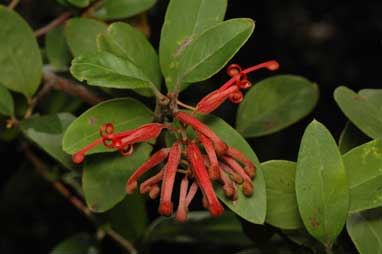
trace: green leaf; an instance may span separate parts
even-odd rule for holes
[[[97,10],[97,11],[92,14],[92,16],[105,20],[124,19],[135,15],[147,10],[153,6],[156,2],[156,0],[115,0],[111,1],[103,1],[101,5]]]
[[[10,92],[4,86],[0,85],[0,114],[2,114],[8,116],[13,116],[14,114],[14,103],[13,98]]]
[[[88,6],[90,4],[90,0],[67,0],[69,3],[77,7],[83,8]]]
[[[341,154],[344,154],[354,148],[371,140],[370,139],[370,138],[363,133],[355,126],[350,122],[348,121],[345,126],[341,133],[339,140],[339,147]]]
[[[267,209],[266,222],[276,227],[283,229],[297,229],[303,227],[300,215],[298,210],[295,189],[295,184],[296,164],[295,162],[279,160],[271,160],[273,161],[268,161],[261,164],[264,174],[267,192]]]
[[[224,17],[227,5],[227,0],[195,0],[191,1],[175,0],[171,0],[167,9],[164,23],[162,27],[160,42],[160,63],[163,74],[165,78],[168,91],[174,91],[176,70],[174,69],[175,65],[175,55],[179,55],[198,34],[222,21]]]
[[[151,145],[146,143],[135,147],[134,153],[128,157],[123,156],[119,153],[99,154],[88,157],[85,161],[84,170],[82,181],[85,199],[90,209],[96,212],[104,212],[110,209],[118,203],[123,200],[126,194],[125,188],[127,180],[134,171],[149,157],[151,150]]]
[[[361,90],[358,94],[346,87],[342,86],[336,89],[334,93],[334,97],[337,103],[343,112],[351,122],[361,130],[367,135],[372,138],[376,139],[382,137],[382,89],[367,89]]]
[[[48,32],[45,38],[45,42],[47,55],[50,65],[59,70],[65,70],[69,64],[72,58],[69,49],[68,45],[67,45],[64,33],[64,26],[60,26],[53,29]]]
[[[254,163],[257,169],[257,174],[253,181],[254,189],[253,195],[250,197],[246,197],[242,192],[242,187],[238,187],[238,200],[233,203],[231,199],[226,198],[222,190],[221,186],[217,184],[215,189],[220,200],[228,206],[231,210],[244,219],[255,224],[263,224],[266,216],[266,193],[264,176],[260,164],[256,155],[249,145],[241,135],[223,120],[212,115],[210,115],[201,117],[202,121],[207,125],[227,144],[237,149],[241,152]]]
[[[24,19],[15,12],[5,7],[0,5],[0,33],[0,83],[10,90],[22,93],[27,97],[31,97],[37,89],[40,83],[42,75],[42,60],[36,38],[30,26],[26,23]]]
[[[189,212],[187,221],[184,223],[178,223],[173,217],[167,218],[162,216],[153,222],[147,231],[143,240],[145,245],[156,242],[187,243],[193,242],[194,243],[216,244],[221,247],[223,245],[230,246],[234,245],[247,246],[251,244],[250,240],[245,235],[242,231],[241,226],[234,213],[228,212],[223,213],[220,217],[211,217],[208,212],[202,211],[198,212]]]
[[[96,39],[98,34],[106,30],[107,26],[103,23],[92,19],[82,18],[72,18],[66,22],[64,32],[67,43],[73,55],[73,56],[77,57],[83,54],[87,54],[97,52],[97,46]]]
[[[331,246],[341,231],[345,223],[349,205],[349,194],[345,169],[341,155],[333,138],[328,130],[318,121],[315,120],[309,124],[304,133],[301,143],[297,163],[295,184],[298,207],[304,224],[308,232],[327,247]]]
[[[143,103],[131,98],[123,98],[121,99],[113,99],[100,103],[86,111],[80,116],[70,125],[65,134],[63,140],[63,150],[68,153],[72,154],[80,150],[87,145],[99,138],[99,130],[102,124],[107,123],[113,123],[115,129],[115,133],[136,128],[143,124],[151,122],[152,118],[152,113]],[[88,152],[87,154],[90,154],[102,152],[110,152],[114,150],[106,148],[102,145],[99,145]]]
[[[344,155],[343,159],[349,182],[350,196],[350,212],[356,212],[368,209],[382,206],[382,141],[378,140],[374,140],[363,145],[356,147]]]
[[[53,249],[50,253],[51,254],[98,254],[99,252],[97,245],[96,240],[86,233],[80,233],[66,239],[60,243],[55,247]]]
[[[161,79],[162,79],[159,63],[158,56],[156,52],[150,43],[142,33],[128,24],[119,22],[117,22],[109,26],[106,32],[100,35],[97,41],[99,50],[106,51],[124,59],[136,66],[134,68],[145,74],[144,80],[149,81],[153,84],[160,90]]]
[[[62,148],[62,142],[63,136],[65,131],[71,123],[75,120],[74,116],[68,113],[61,113],[52,115],[38,116],[23,120],[20,124],[22,130],[25,135],[55,159],[61,163],[68,169],[72,169],[75,167],[71,160],[71,156],[65,153]]]
[[[379,208],[358,213],[350,214],[347,221],[347,230],[352,240],[360,254],[367,254],[371,253],[376,254],[382,254],[382,221],[381,219],[382,209]]]
[[[228,62],[245,43],[253,32],[255,25],[253,20],[244,18],[238,18],[225,21],[207,30],[191,41],[175,61],[175,69],[179,65],[177,82],[182,83],[192,83],[205,80],[209,78],[223,68]]]
[[[73,60],[70,70],[73,76],[80,81],[86,80],[90,86],[91,85],[105,87],[132,89],[137,88],[149,88],[152,84],[148,77],[143,72],[141,69],[127,59],[122,58],[108,52],[104,51],[100,52],[78,56]]]
[[[319,93],[317,85],[302,77],[291,75],[281,75],[266,79],[256,84],[246,95],[239,107],[236,122],[238,131],[245,137],[257,137],[273,133],[285,128],[296,122],[311,112],[315,106],[318,100]]]
[[[131,195],[127,195],[120,203],[107,212],[106,217],[112,228],[121,235],[128,241],[134,242],[140,238],[144,233],[148,225],[148,215],[146,211],[145,198],[144,196],[138,193],[136,193]]]

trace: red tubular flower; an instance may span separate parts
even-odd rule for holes
[[[240,161],[244,166],[244,171],[251,177],[249,178],[254,178],[256,174],[256,168],[252,161],[250,160],[238,150],[232,147],[228,147],[226,154],[235,159],[236,160]]]
[[[129,194],[133,193],[134,191],[137,187],[137,182],[138,178],[149,170],[157,165],[166,159],[170,150],[169,148],[163,148],[154,153],[148,160],[131,175],[127,182],[126,188],[126,192]]]
[[[140,193],[143,194],[151,191],[151,190],[153,186],[158,184],[163,178],[163,174],[164,170],[162,170],[167,166],[164,166],[163,169],[156,174],[143,182],[140,186]],[[133,194],[131,193],[127,192],[129,193],[127,194]]]
[[[196,193],[199,187],[198,187],[197,183],[193,182],[186,197],[186,207],[188,207],[195,196]]]
[[[85,153],[97,145],[103,143],[106,147],[118,149],[125,156],[129,156],[133,152],[133,148],[132,144],[140,142],[145,142],[157,137],[161,132],[165,128],[169,128],[169,126],[163,124],[155,123],[151,123],[143,125],[135,129],[114,134],[113,135],[114,127],[111,123],[107,123],[102,125],[100,129],[100,134],[101,138],[97,140],[86,146],[79,151],[73,154],[72,158],[73,162],[78,164],[84,161]]]
[[[160,215],[169,216],[173,213],[173,205],[171,199],[171,197],[177,169],[181,156],[181,145],[179,141],[176,141],[172,146],[169,155],[168,161],[164,171],[163,179],[162,184],[162,188],[160,200],[159,211]]]
[[[226,99],[230,97],[232,93],[234,93],[239,92],[239,88],[236,86],[232,86],[222,91],[218,90],[213,91],[209,94],[201,99],[196,106],[196,112],[204,114],[206,114],[213,111],[221,105]]]
[[[204,163],[203,157],[197,145],[193,143],[189,143],[187,146],[187,154],[193,170],[195,178],[207,202],[209,211],[212,216],[218,216],[223,213],[224,209],[218,200],[216,196],[210,180],[206,169]]]
[[[176,215],[176,220],[182,222],[186,221],[187,217],[188,210],[187,201],[187,191],[189,182],[188,177],[188,173],[187,175],[186,173],[181,182],[180,188],[179,201],[178,207]]]
[[[219,173],[219,166],[217,157],[214,149],[213,144],[205,135],[199,132],[197,132],[199,139],[203,145],[208,156],[209,162],[210,164],[208,168],[208,172],[211,179],[211,180],[215,180],[219,179],[220,174]]]
[[[242,168],[236,161],[231,158],[227,156],[222,157],[225,161],[230,167],[232,169],[236,172],[242,177],[244,181],[243,186],[243,193],[247,196],[251,196],[253,193],[253,185],[250,178],[245,172]]]
[[[240,66],[236,64],[232,64],[227,68],[227,72],[232,78],[229,80],[218,89],[212,92],[200,100],[196,106],[195,112],[205,114],[209,113],[213,111],[218,107],[228,98],[234,103],[240,103],[243,99],[243,95],[240,91],[240,89],[244,90],[249,89],[252,85],[247,79],[247,74],[254,71],[262,68],[266,68],[273,71],[279,68],[279,65],[277,61],[272,60],[272,61],[265,62],[249,68],[242,70]]]
[[[200,120],[193,116],[187,113],[179,111],[174,114],[174,117],[179,119],[182,122],[186,124],[191,126],[196,131],[201,133],[210,139],[213,143],[216,151],[218,155],[223,154],[227,151],[228,147],[211,129],[200,121]]]

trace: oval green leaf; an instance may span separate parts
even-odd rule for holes
[[[105,214],[105,218],[110,225],[111,228],[117,232],[127,240],[132,242],[136,241],[142,237],[145,232],[148,225],[148,216],[146,206],[146,201],[145,196],[138,193],[131,194],[133,195],[128,195],[119,203]]]
[[[37,89],[41,81],[42,73],[42,60],[39,48],[34,33],[30,26],[26,23],[24,19],[15,12],[5,7],[0,5],[0,59],[0,83],[10,90],[22,93],[27,97],[31,97]]]
[[[99,212],[104,212],[110,209],[123,200],[126,195],[125,187],[127,181],[130,176],[149,156],[152,148],[148,143],[137,145],[133,154],[128,157],[122,156],[119,152],[104,154],[99,154],[88,157],[85,161],[84,170],[82,180],[84,194],[87,205],[92,211]]]
[[[360,254],[367,254],[371,253],[376,254],[382,254],[382,221],[381,219],[382,209],[378,208],[358,213],[350,214],[347,221],[347,230],[353,242]]]
[[[117,22],[109,26],[106,32],[98,36],[97,42],[99,50],[108,52],[127,60],[135,65],[137,69],[144,73],[145,79],[148,80],[159,89],[162,78],[159,63],[158,55],[150,43],[142,33],[128,24],[127,23]]]
[[[266,79],[256,84],[246,95],[239,107],[236,122],[237,130],[245,137],[257,137],[273,133],[285,128],[296,122],[311,112],[315,106],[318,100],[319,93],[317,85],[302,77],[291,75],[281,75]]]
[[[97,241],[89,235],[85,233],[80,233],[66,239],[60,243],[55,247],[53,249],[50,253],[51,254],[96,254],[100,253],[97,246]]]
[[[83,54],[87,54],[97,52],[97,46],[96,39],[98,34],[106,30],[107,26],[103,23],[92,19],[82,18],[72,18],[66,22],[64,32],[67,43],[74,57],[77,57]]]
[[[324,125],[315,120],[309,124],[304,133],[301,143],[297,163],[295,184],[298,207],[304,224],[308,232],[327,247],[331,246],[341,231],[345,223],[349,205],[349,193],[345,169],[342,158],[335,141]]]
[[[140,13],[152,7],[156,2],[156,0],[115,0],[111,1],[103,1],[97,11],[91,15],[100,19],[107,20],[122,19],[130,17]]]
[[[14,103],[13,98],[11,94],[8,89],[1,85],[0,86],[0,114],[2,114],[8,116],[13,116],[14,114]]]
[[[65,133],[63,140],[63,150],[68,153],[73,154],[94,141],[99,138],[99,130],[102,124],[107,123],[113,123],[116,133],[119,132],[135,128],[141,125],[152,121],[152,112],[143,104],[135,99],[127,98],[115,99],[102,102],[86,111],[71,124]],[[110,152],[114,150],[110,149],[106,149],[103,145],[99,145],[88,152],[87,154],[90,154],[102,152]]]
[[[201,117],[201,120],[213,130],[224,142],[240,151],[255,164],[257,170],[257,174],[253,181],[254,189],[253,195],[251,197],[247,197],[242,193],[241,186],[238,189],[238,199],[234,204],[230,199],[226,198],[219,183],[215,185],[215,190],[220,200],[224,203],[235,213],[247,221],[257,224],[264,224],[266,213],[266,193],[264,176],[258,158],[250,146],[241,135],[222,119],[212,115],[211,115]]]
[[[86,80],[89,85],[99,86],[104,87],[132,89],[139,88],[150,88],[153,84],[141,69],[127,59],[119,57],[106,51],[82,55],[75,58],[72,62],[70,70],[73,76],[80,81]]]
[[[58,70],[64,70],[68,67],[71,60],[71,54],[64,35],[64,27],[60,26],[53,29],[48,32],[45,38],[46,51],[49,62],[51,66]]]
[[[353,149],[344,155],[343,159],[348,177],[350,193],[350,212],[356,212],[368,209],[382,206],[382,140],[374,140]]]
[[[334,97],[337,103],[341,109],[348,119],[367,135],[372,138],[376,139],[382,137],[382,89],[369,89],[361,90],[358,94],[346,87],[342,86],[336,89],[334,93]]]
[[[21,129],[26,136],[40,147],[47,153],[67,168],[72,169],[75,167],[71,160],[71,156],[64,152],[62,148],[62,140],[65,132],[68,127],[75,119],[75,117],[69,113],[61,113],[52,115],[38,116],[23,120],[20,124]]]
[[[160,64],[163,75],[165,78],[166,84],[168,91],[173,91],[175,87],[175,79],[177,72],[175,68],[176,58],[198,34],[222,21],[224,17],[227,5],[227,0],[195,0],[191,1],[177,0],[171,0],[167,9],[164,23],[162,27],[159,52],[160,52]]]
[[[340,135],[339,142],[339,147],[341,154],[344,154],[354,148],[369,141],[371,139],[362,132],[355,126],[350,122],[348,121],[345,126]]]
[[[69,3],[77,7],[83,8],[88,6],[90,4],[90,0],[67,0]]]
[[[297,229],[303,227],[300,215],[298,210],[295,189],[295,184],[296,164],[295,162],[279,160],[271,160],[273,161],[268,161],[261,164],[265,178],[267,195],[267,209],[266,222],[276,227],[283,229]]]
[[[184,83],[192,83],[202,81],[207,79],[223,68],[228,62],[245,43],[253,32],[255,25],[253,20],[244,18],[238,18],[225,21],[209,29],[202,33],[189,43],[176,61],[175,66],[179,65],[178,78],[177,82]]]

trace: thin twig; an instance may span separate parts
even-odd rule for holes
[[[194,111],[196,110],[196,108],[187,104],[184,103],[178,100],[176,100],[176,103],[181,106],[187,109]]]
[[[104,2],[103,0],[99,0],[92,3],[88,8],[87,7],[81,15],[81,17],[87,17],[91,16],[91,14],[95,12]]]
[[[21,0],[13,0],[9,3],[8,7],[9,9],[13,9],[17,6],[20,1]]]
[[[34,110],[36,106],[43,97],[44,97],[51,91],[52,87],[52,86],[44,84],[42,88],[33,99],[30,100],[29,103],[28,107],[24,115],[24,118],[28,118],[32,115]]]
[[[83,101],[91,105],[94,105],[104,100],[100,98],[85,87],[76,83],[72,81],[58,76],[54,73],[48,70],[44,70],[44,79],[46,84],[54,88],[54,89],[61,90],[68,94],[78,97]]]
[[[33,165],[37,173],[52,184],[53,188],[69,201],[70,204],[76,208],[92,222],[96,222],[96,218],[94,214],[84,205],[83,201],[76,196],[72,194],[70,190],[62,183],[58,180],[53,179],[50,176],[48,168],[42,160],[35,155],[27,144],[23,144],[23,149],[27,158]],[[99,229],[123,247],[127,251],[132,254],[136,254],[138,252],[135,248],[132,243],[131,243],[110,227],[105,229]]]
[[[46,25],[42,27],[35,31],[35,36],[38,37],[39,37],[45,34],[52,29],[64,23],[72,14],[72,13],[68,11],[63,13]]]

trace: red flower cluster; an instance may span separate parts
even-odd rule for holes
[[[165,164],[160,171],[140,184],[140,193],[148,193],[151,198],[155,200],[160,194],[159,214],[169,216],[173,214],[172,194],[176,173],[183,173],[185,177],[181,180],[179,199],[176,217],[177,221],[186,221],[188,208],[199,188],[203,195],[203,206],[208,209],[212,216],[219,216],[224,210],[215,193],[212,181],[218,181],[222,186],[225,196],[234,201],[238,198],[238,185],[242,185],[243,194],[250,197],[253,192],[252,180],[256,174],[256,169],[252,162],[236,149],[227,145],[208,127],[193,115],[195,113],[201,113],[205,114],[211,112],[221,105],[227,98],[234,103],[240,103],[243,98],[242,90],[248,89],[252,85],[247,79],[248,73],[261,68],[267,68],[275,71],[279,66],[276,61],[269,61],[244,70],[239,65],[232,65],[228,67],[228,73],[232,78],[221,87],[204,97],[197,105],[193,114],[189,114],[181,111],[174,110],[172,117],[180,122],[180,129],[169,124],[153,123],[143,125],[135,129],[114,134],[114,128],[112,124],[108,123],[101,126],[100,131],[101,138],[88,145],[73,155],[73,161],[80,164],[84,159],[85,154],[88,150],[101,143],[106,147],[119,150],[125,156],[130,156],[134,150],[134,144],[148,141],[159,136],[163,129],[167,129],[175,133],[177,138],[170,148],[163,148],[154,153],[142,166],[138,168],[128,180],[126,187],[126,193],[132,194],[138,186],[137,180],[144,174],[161,163]],[[197,138],[189,138],[185,129],[189,126],[194,130]],[[199,145],[203,147],[205,155],[201,152]]]

